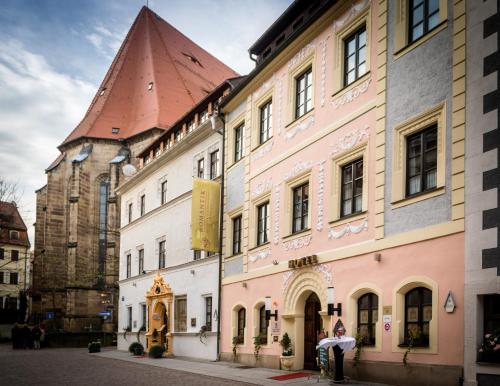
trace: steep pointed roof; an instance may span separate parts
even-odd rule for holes
[[[167,128],[202,99],[214,88],[228,78],[236,77],[237,73],[196,44],[148,8],[143,6],[120,48],[82,121],[63,142],[61,146],[82,137],[119,139],[127,138],[156,127]]]

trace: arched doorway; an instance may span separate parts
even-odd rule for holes
[[[168,332],[168,325],[167,310],[165,304],[160,301],[156,303],[153,313],[153,317],[151,321],[149,331],[153,332],[152,333],[151,345],[158,344],[164,347],[168,352],[168,347],[166,347],[167,341],[166,337]]]
[[[304,369],[317,370],[318,368],[316,361],[317,351],[316,353],[317,337],[322,328],[322,319],[320,315],[321,307],[320,301],[316,293],[312,292],[306,300],[304,310]]]
[[[170,287],[166,284],[161,276],[158,273],[150,289],[146,294],[146,301],[148,309],[148,326],[146,334],[148,350],[153,345],[157,344],[163,346],[167,356],[173,354],[172,349],[173,347],[172,342],[173,338],[172,333],[172,321],[170,317],[172,310],[172,305],[173,295]]]

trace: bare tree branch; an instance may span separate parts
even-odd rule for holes
[[[24,193],[22,189],[19,186],[17,182],[13,182],[6,179],[2,176],[0,176],[0,201],[9,202],[16,202],[16,204],[19,204],[21,200]]]

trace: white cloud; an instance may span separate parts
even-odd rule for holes
[[[58,155],[57,147],[82,118],[97,86],[57,72],[48,64],[45,58],[26,50],[20,42],[13,40],[0,40],[0,176],[12,181],[17,181],[24,191],[23,199],[20,205],[27,225],[30,229],[30,238],[33,245],[33,230],[30,225],[35,221],[35,199],[34,190],[46,184],[46,176],[43,172]]]
[[[97,25],[93,27],[93,32],[90,33],[84,36],[97,50],[101,55],[107,59],[111,60],[117,52],[120,47],[123,40],[125,36],[126,32],[121,32],[111,31],[107,28],[101,25]]]

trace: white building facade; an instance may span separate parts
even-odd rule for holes
[[[230,84],[226,83],[215,90],[196,107],[140,155],[141,169],[117,189],[121,199],[121,219],[120,244],[118,350],[127,350],[130,344],[139,339],[146,349],[154,342],[162,342],[169,354],[212,360],[217,358],[218,291],[219,281],[219,254],[191,250],[191,204],[193,177],[220,181],[222,148],[222,123],[213,113],[215,105]],[[163,288],[169,288],[160,294],[160,289],[155,292],[155,284],[161,280]],[[154,297],[145,297],[149,290]]]

